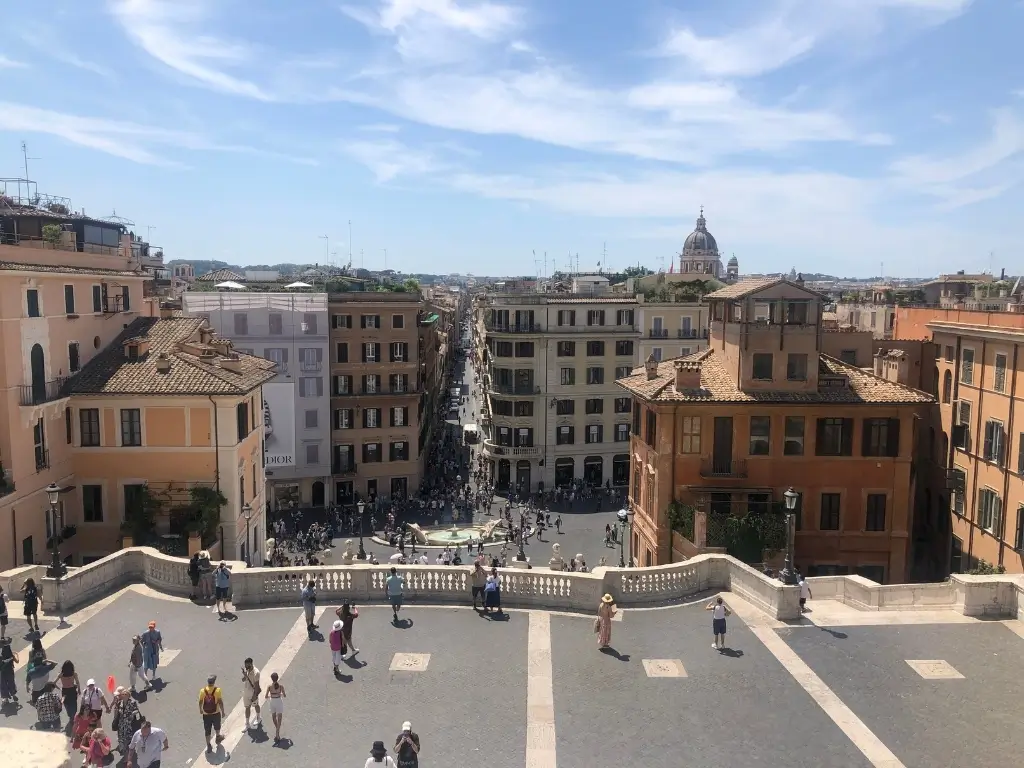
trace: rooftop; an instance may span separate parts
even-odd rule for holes
[[[244,395],[275,376],[274,362],[246,354],[225,354],[223,346],[219,348],[201,339],[200,330],[207,327],[205,318],[197,317],[173,317],[169,318],[137,318],[101,353],[94,358],[66,384],[68,394],[89,395]],[[133,344],[149,344],[148,351],[140,350],[138,358],[129,358],[125,348]]]
[[[197,281],[208,282],[222,282],[229,281],[241,283],[245,281],[245,276],[229,269],[223,268],[208,272],[195,278]]]
[[[9,261],[0,261],[0,270],[67,274],[94,275],[116,277],[128,277],[149,278],[152,276],[142,271],[118,270],[90,267],[81,267],[58,265],[35,264]]]
[[[805,292],[811,295],[821,295],[804,285],[785,278],[778,277],[748,280],[743,280],[703,296],[705,300],[728,299],[738,299],[747,297],[776,286],[787,285]]]
[[[737,387],[734,374],[730,374],[715,349],[707,349],[689,356],[660,361],[656,377],[648,379],[644,366],[637,367],[629,376],[616,380],[617,385],[646,400],[661,402],[676,402],[739,403],[743,402],[809,404],[815,403],[870,404],[913,404],[935,402],[931,396],[909,387],[889,381],[825,355],[819,355],[819,377],[843,377],[850,386],[826,386],[820,383],[817,393],[774,391],[742,391]],[[679,391],[675,388],[676,368],[681,363],[689,370],[699,367],[701,389]]]

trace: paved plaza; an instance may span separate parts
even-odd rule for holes
[[[621,768],[625,766],[872,766],[888,768],[991,764],[1024,751],[1024,735],[1016,726],[1023,712],[1014,680],[1024,664],[1024,630],[1018,621],[973,621],[947,612],[861,612],[827,600],[818,603],[821,626],[813,611],[794,626],[772,620],[731,594],[724,596],[737,612],[730,620],[726,652],[713,651],[705,596],[673,607],[622,610],[613,625],[612,652],[597,651],[591,616],[539,611],[510,611],[504,618],[481,616],[468,607],[406,607],[397,626],[385,606],[363,606],[354,633],[361,652],[334,677],[326,637],[335,606],[321,606],[320,633],[307,634],[299,607],[246,610],[224,620],[208,608],[132,585],[70,617],[68,627],[44,620],[44,642],[52,661],[74,660],[81,676],[126,683],[130,636],[156,620],[166,647],[157,688],[138,697],[143,714],[167,732],[172,747],[163,764],[309,765],[361,766],[374,739],[391,743],[406,718],[422,738],[421,766],[485,765],[497,768]],[[271,671],[279,672],[288,693],[281,746],[264,730],[244,732],[240,704],[240,663],[252,655],[267,685]],[[229,713],[222,750],[206,755],[195,696],[209,674],[217,674]],[[34,709],[5,709],[0,725],[27,730],[34,723]],[[19,653],[27,647],[22,621],[11,622]]]

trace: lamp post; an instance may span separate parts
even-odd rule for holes
[[[625,540],[628,535],[629,517],[630,512],[626,509],[622,509],[617,512],[617,518],[620,528],[619,544],[620,552],[620,556],[619,567],[622,568],[626,567],[624,552]],[[630,542],[630,564],[632,564],[631,549],[631,539]]]
[[[523,510],[519,507],[519,516],[520,520],[519,525],[519,531],[518,552],[516,558],[517,561],[522,562],[527,562],[527,557],[524,549],[525,535],[526,529],[525,514]],[[517,505],[513,504],[513,508],[517,508]]]
[[[797,576],[794,566],[795,528],[795,510],[800,496],[791,486],[783,494],[787,511],[786,522],[786,530],[787,544],[785,563],[781,576],[784,583],[792,585],[797,583]]]
[[[242,514],[246,523],[246,543],[245,547],[246,557],[246,565],[251,567],[251,553],[250,530],[249,526],[253,511],[251,504],[247,502],[242,505]]]
[[[50,506],[47,513],[50,517],[53,540],[51,563],[46,572],[46,576],[55,580],[55,601],[61,627],[65,624],[61,596],[61,577],[66,574],[66,569],[61,559],[59,548],[61,536],[57,511],[57,506],[61,490],[59,486],[52,482],[44,489]]]
[[[365,561],[367,556],[364,548],[363,533],[364,522],[363,517],[365,506],[364,502],[360,500],[357,505],[359,524],[359,549],[357,555],[357,559]]]

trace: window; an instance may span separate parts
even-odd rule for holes
[[[243,402],[236,405],[237,442],[241,442],[250,433],[250,424],[248,406],[248,402]],[[125,411],[122,410],[122,425]]]
[[[599,398],[590,398],[585,401],[585,414],[599,414],[603,413],[603,399]]]
[[[367,363],[372,363],[380,361],[380,343],[370,342],[362,344],[362,362]]]
[[[661,362],[663,355],[663,351],[661,347],[652,348],[651,354],[656,362]]]
[[[615,372],[615,378],[618,379],[626,377],[631,374],[631,366],[618,366],[614,368]]]
[[[37,472],[49,467],[49,460],[48,451],[46,447],[46,438],[43,418],[39,418],[33,426],[34,452]]]
[[[335,329],[352,329],[352,315],[332,315],[332,327]]]
[[[840,524],[840,514],[841,494],[837,493],[821,493],[820,520],[819,526],[820,530],[839,530]]]
[[[103,523],[102,485],[82,485],[83,511],[83,521],[87,523]]]
[[[286,348],[266,348],[264,355],[267,359],[275,363],[277,368],[277,373],[287,373],[288,369],[288,354],[289,350]]]
[[[336,363],[348,363],[349,360],[348,355],[348,343],[342,342],[336,344]]]
[[[973,385],[974,349],[964,348],[961,352],[961,382],[968,385]]]
[[[514,406],[514,414],[518,417],[533,417],[533,401],[515,401]]]
[[[770,353],[753,353],[753,370],[752,377],[756,380],[772,380],[773,372],[773,355]]]
[[[1005,387],[1007,356],[1004,354],[995,354],[994,379],[994,388],[996,392],[1005,392]]]
[[[863,420],[862,455],[876,457],[895,457],[899,455],[900,427],[899,419],[872,418]]]
[[[794,455],[799,456],[804,454],[804,444],[805,422],[804,417],[796,416],[785,416],[784,435],[784,455]]]
[[[587,356],[603,356],[605,349],[603,341],[587,341]]]
[[[628,442],[630,435],[629,423],[620,423],[615,425],[614,440],[617,442]]]
[[[512,342],[508,341],[495,341],[495,355],[499,357],[512,357],[514,353],[514,346]]]
[[[64,412],[65,418],[66,440],[66,444],[71,445],[73,441],[72,411],[70,407],[65,407]]]
[[[808,320],[809,301],[794,301],[792,302],[786,302],[786,324],[806,324]]]
[[[409,391],[409,378],[408,374],[391,374],[389,377],[389,387],[391,392],[396,393],[404,393]]]
[[[1002,504],[1001,499],[993,489],[983,488],[978,492],[978,514],[977,523],[982,529],[998,536],[1000,531]]]
[[[404,362],[408,360],[408,342],[394,342],[390,344],[390,362]]]
[[[681,453],[688,454],[699,454],[701,451],[701,417],[697,416],[684,416],[682,419],[682,439],[680,447]]]
[[[571,399],[561,399],[556,402],[556,415],[572,415],[575,411],[575,401]]]
[[[655,412],[652,410],[648,410],[646,416],[646,442],[649,446],[654,447],[656,442],[657,432],[657,418]]]
[[[639,401],[634,401],[632,411],[632,434],[639,437],[641,428],[641,406]]]
[[[120,413],[121,431],[121,446],[142,446],[141,427],[141,413],[140,409],[121,409]]]
[[[408,425],[408,407],[392,407],[390,411],[391,427],[400,427]]]
[[[233,319],[234,327],[234,335],[248,335],[248,318],[246,313],[234,313]]]
[[[587,326],[604,326],[605,322],[605,314],[604,310],[588,310],[587,315]]]
[[[634,326],[634,310],[630,309],[623,309],[616,312],[616,325],[621,326]]]
[[[770,436],[771,420],[769,416],[751,416],[750,420],[749,455],[758,455],[765,456],[770,454]]]
[[[334,429],[351,429],[353,424],[353,409],[338,409],[334,411],[335,416]]]
[[[80,428],[80,438],[81,446],[86,447],[96,447],[100,446],[100,430],[99,409],[93,408],[79,410]]]
[[[515,345],[515,357],[531,358],[534,357],[534,342],[517,342]]]
[[[971,436],[972,404],[968,401],[964,400],[960,400],[959,412],[957,416],[957,423],[953,429],[953,434],[954,442],[957,448],[969,453],[972,446]]]
[[[559,310],[557,314],[557,325],[562,326],[575,326],[575,310]]]
[[[691,348],[689,347],[680,347],[680,356],[685,357],[690,355],[691,353]]]
[[[300,370],[306,372],[319,372],[322,368],[322,360],[323,352],[321,348],[299,348],[300,358]]]
[[[559,426],[556,433],[556,445],[570,445],[574,443],[574,426]]]
[[[374,429],[381,426],[381,416],[380,409],[376,408],[364,408],[363,413],[363,427],[369,429]]]
[[[102,293],[102,289],[100,285],[92,285],[92,297],[93,313],[101,313],[103,310]]]
[[[366,329],[375,329],[380,328],[380,317],[377,315],[361,315],[361,328]]]
[[[562,357],[570,356],[568,357],[575,356],[575,342],[571,341],[559,341],[557,344],[557,356]]]
[[[952,375],[950,371],[946,370],[943,375],[942,394],[942,403],[949,403],[951,398],[952,386]]]
[[[391,442],[389,449],[390,455],[389,457],[390,461],[405,461],[409,459],[409,451],[407,442]]]
[[[634,352],[634,345],[632,340],[618,340],[615,345],[615,356],[632,356]]]
[[[575,385],[575,368],[560,368],[560,381],[561,385]]]
[[[41,317],[38,289],[30,289],[26,291],[27,311],[27,317]]]
[[[79,344],[76,342],[70,342],[68,346],[69,364],[69,372],[74,373],[80,370],[80,357]]]
[[[852,456],[852,441],[853,419],[843,418],[818,418],[817,427],[816,455],[823,456]]]
[[[315,429],[318,425],[318,411],[314,409],[312,410],[304,410],[304,418],[305,428],[310,429]]]
[[[849,365],[856,366],[857,364],[857,351],[854,349],[850,350],[841,350],[839,357],[840,361]]]
[[[333,390],[335,395],[348,395],[353,393],[352,375],[336,375],[332,377],[333,379]]]
[[[533,428],[516,428],[514,434],[514,447],[533,447]]]
[[[307,465],[314,465],[319,463],[319,443],[307,443],[305,446],[305,460]]]
[[[791,381],[807,381],[807,354],[794,354],[790,353],[787,359],[787,379]]]
[[[299,377],[300,393],[300,398],[323,397],[323,378],[318,376],[316,377]]]
[[[628,397],[620,397],[614,399],[614,413],[618,414],[623,413],[629,413],[631,410],[631,399]]]
[[[943,357],[946,362],[953,362],[955,355],[955,351],[954,346],[950,345],[945,345],[944,348]]]
[[[363,463],[378,463],[382,462],[382,458],[381,443],[367,443],[363,445]]]
[[[886,506],[887,498],[885,494],[867,494],[866,507],[865,531],[880,532],[886,530]]]
[[[498,445],[510,447],[512,444],[512,435],[510,427],[498,427]]]
[[[988,420],[985,424],[984,442],[983,449],[983,459],[1002,465],[1005,457],[1005,434],[1003,425],[1000,421]]]
[[[1024,550],[1024,505],[1019,505],[1017,511],[1017,520],[1013,546],[1014,549],[1019,552]]]
[[[585,438],[585,443],[590,444],[600,443],[603,442],[603,425],[589,425],[586,427]]]
[[[587,367],[587,385],[599,385],[604,383],[604,369],[601,367]]]
[[[75,302],[74,285],[65,285],[64,289],[65,311],[67,315],[72,315],[76,314],[75,309]]]
[[[496,415],[513,416],[513,402],[511,401],[496,399],[492,399],[491,405],[493,414]]]
[[[404,329],[404,315],[400,314],[392,315],[392,329]]]
[[[279,313],[269,313],[269,331],[270,335],[283,335],[283,316]]]

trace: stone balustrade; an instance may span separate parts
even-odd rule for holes
[[[609,592],[622,608],[667,604],[708,591],[731,591],[778,620],[799,618],[798,588],[777,581],[727,555],[705,554],[674,564],[643,568],[598,568],[590,573],[561,572],[544,569],[499,569],[503,606],[584,612],[594,612],[602,595]],[[1024,617],[1024,576],[968,576],[956,574],[946,581],[932,584],[880,585],[858,576],[817,577],[808,579],[816,599],[835,599],[865,610],[908,610],[949,609],[972,615]],[[15,596],[23,578],[31,576],[43,584],[43,608],[46,613],[71,612],[130,583],[142,583],[167,594],[186,597],[192,592],[185,559],[166,556],[151,548],[138,547],[122,550],[84,567],[71,570],[59,584],[44,576],[44,566],[28,566],[0,574],[0,580]],[[297,605],[303,584],[313,579],[321,602],[384,602],[384,584],[391,566],[363,564],[281,568],[247,567],[243,562],[229,562],[232,573],[232,603],[239,608]],[[470,598],[470,566],[397,566],[406,580],[405,597],[410,604],[465,604]]]

